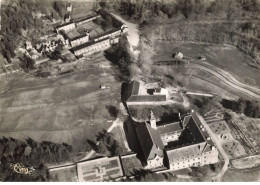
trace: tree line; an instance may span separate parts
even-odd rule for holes
[[[38,12],[49,15],[49,14],[53,16],[57,14],[61,17],[63,17],[65,13],[66,9],[66,1],[49,1],[35,0],[31,1],[25,0],[10,0],[1,6],[1,27],[0,34],[1,38],[0,49],[0,53],[5,57],[10,64],[11,58],[15,57],[15,50],[19,44],[20,40],[22,37],[22,31],[30,30],[32,28],[39,30],[44,27],[44,23],[42,19],[38,19],[33,17],[32,12]]]
[[[231,110],[235,112],[240,114],[242,113],[249,117],[256,118],[260,118],[260,103],[259,101],[247,100],[240,98],[240,99],[236,101],[234,100],[223,99],[221,102],[221,103],[223,107]]]
[[[65,143],[60,144],[48,141],[38,142],[30,138],[29,138],[24,141],[16,139],[11,137],[9,138],[4,137],[0,139],[0,159],[1,163],[0,168],[0,180],[3,181],[46,181],[49,179],[46,164],[50,164],[55,163],[55,164],[65,162],[72,160],[72,157],[76,152],[73,147]],[[36,170],[30,175],[19,174],[9,167],[11,164],[15,164],[18,163],[22,164],[26,167],[32,167]]]

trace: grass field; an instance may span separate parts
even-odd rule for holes
[[[122,162],[122,166],[125,174],[127,176],[132,176],[134,174],[135,170],[139,170],[144,168],[143,167],[140,160],[135,156],[137,155],[134,155],[130,157],[123,157],[121,158]]]
[[[182,52],[186,56],[194,58],[197,58],[202,55],[206,57],[206,61],[210,63],[227,71],[236,77],[240,81],[246,84],[252,85],[260,87],[260,78],[259,71],[246,63],[253,62],[236,48],[232,46],[228,45],[206,44],[198,44],[176,43],[156,43],[154,49],[155,55],[153,58],[154,61],[173,59],[171,57],[174,52]]]
[[[60,143],[65,142],[76,147],[84,148],[87,139],[94,140],[98,132],[108,128],[112,123],[107,121],[113,119],[106,107],[106,105],[118,106],[120,99],[121,83],[117,78],[118,71],[113,68],[102,69],[89,66],[96,66],[101,62],[107,61],[102,55],[91,61],[82,62],[80,71],[75,72],[54,78],[44,79],[37,79],[24,74],[17,74],[1,78],[2,82],[0,88],[0,136],[12,137],[22,139],[30,137],[38,141],[47,140]],[[109,85],[111,89],[101,90],[99,85]]]
[[[126,153],[127,151],[126,146],[125,148],[124,140],[125,138],[124,133],[120,126],[116,126],[116,128],[115,126],[111,132],[113,135],[116,141],[117,140],[119,143],[119,147],[124,150],[123,151],[122,153]]]
[[[229,170],[224,174],[223,178],[223,182],[255,182],[260,180],[260,173],[259,169],[254,170],[256,171],[245,172],[247,171],[237,171]]]
[[[74,182],[78,180],[77,173],[77,169],[76,165],[72,166],[71,167],[60,170],[56,170],[49,172],[51,181],[58,182]]]

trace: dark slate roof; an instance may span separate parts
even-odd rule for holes
[[[128,102],[153,102],[166,101],[166,95],[134,95],[130,97],[127,101]]]
[[[120,28],[115,28],[113,29],[112,29],[108,31],[103,33],[91,38],[91,39],[95,40],[93,39],[97,39],[101,37],[115,32],[121,30]]]
[[[76,37],[75,37],[69,40],[72,41],[85,37],[89,35],[81,35]]]
[[[160,126],[158,126],[157,129],[161,135],[162,134],[171,133],[180,132],[182,131],[182,127],[180,123],[181,122],[174,122],[172,123],[167,124]]]
[[[84,21],[95,17],[100,16],[96,14],[96,15],[89,16],[78,20],[77,19],[76,23]]]
[[[126,102],[132,95],[137,95],[139,91],[140,85],[141,84],[137,81],[134,80],[130,82],[127,86],[126,90],[124,94],[125,94],[125,98]]]
[[[62,24],[56,27],[57,28],[59,28],[67,25],[74,24],[76,23],[72,22],[68,22],[63,24]]]
[[[211,140],[207,139],[211,137],[210,136],[208,133],[205,129],[199,129],[199,130],[201,134],[208,144],[213,145],[214,145],[213,141],[210,139]],[[192,112],[191,115],[194,121],[198,128],[202,125],[204,127],[200,120],[198,116],[195,112]]]
[[[209,141],[209,135],[206,131],[205,129],[200,128],[202,124],[198,116],[194,111],[191,115],[185,117],[185,125],[186,125],[183,131],[180,136],[178,141],[174,141],[169,143],[167,147],[169,149],[174,149],[182,147],[196,144],[205,142],[210,145],[213,146],[214,144],[211,139]]]
[[[136,128],[137,135],[142,149],[143,155],[144,153],[144,158],[147,160],[153,159],[155,156],[156,155],[163,157],[163,154],[164,146],[161,139],[159,134],[157,130],[153,129],[148,123],[139,123],[137,127]],[[159,150],[157,148],[158,146]]]
[[[132,80],[128,85],[126,95],[126,101],[129,102],[151,102],[166,101],[166,95],[138,95],[139,90],[140,86],[140,83],[138,81]]]

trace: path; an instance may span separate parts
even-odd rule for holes
[[[132,46],[133,47],[137,47],[139,42],[139,33],[138,24],[130,23],[132,22],[127,21],[118,15],[113,13],[111,13],[112,15],[122,22],[127,25],[128,29],[128,37],[127,35],[128,40]]]
[[[207,131],[211,137],[212,141],[214,142],[217,147],[218,150],[223,157],[225,162],[224,161],[224,165],[220,172],[214,177],[213,178],[214,181],[220,181],[222,177],[228,168],[229,162],[229,158],[216,136],[210,128],[206,122],[202,117],[198,115],[199,118],[201,122],[204,126],[204,127]]]
[[[123,121],[119,118],[117,118],[117,119],[113,121],[112,125],[107,129],[107,132],[111,132],[113,129],[114,128],[120,124],[120,122],[121,122]],[[78,161],[80,162],[81,161],[87,160],[96,152],[92,149],[85,157]],[[97,142],[96,145],[99,145],[100,142]]]
[[[213,66],[209,67],[201,64],[193,63],[191,63],[187,64],[191,67],[195,67],[208,72],[210,73],[221,80],[221,81],[225,83],[231,87],[239,91],[244,94],[248,95],[257,99],[260,99],[260,95],[258,93],[260,90],[254,87],[249,88],[247,85],[241,83],[236,80],[234,80],[234,78],[232,75],[225,71]]]

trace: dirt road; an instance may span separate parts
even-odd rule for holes
[[[200,116],[198,116],[201,122],[204,126],[207,131],[211,137],[212,141],[214,142],[217,147],[218,150],[223,157],[225,162],[223,168],[221,170],[218,175],[217,175],[212,179],[215,181],[220,181],[222,177],[228,168],[229,162],[229,158],[216,136],[210,128],[204,119]]]
[[[214,66],[204,65],[206,64],[201,64],[190,62],[187,66],[191,67],[192,68],[198,68],[202,70],[206,71],[210,73],[232,88],[242,93],[254,98],[259,99],[260,99],[260,89],[256,88],[257,87],[252,87],[237,81],[233,76],[226,71],[225,71]]]

